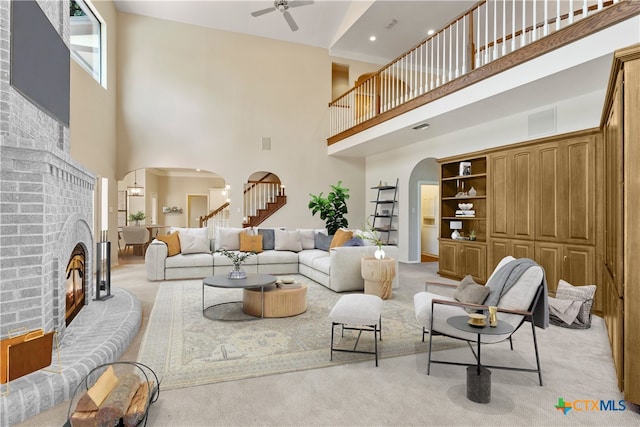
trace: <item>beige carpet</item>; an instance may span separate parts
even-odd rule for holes
[[[308,310],[301,315],[284,318],[269,318],[246,321],[226,321],[212,320],[202,315],[202,280],[190,280],[166,282],[160,284],[147,329],[137,360],[151,366],[161,379],[162,389],[171,389],[324,367],[367,359],[373,360],[373,356],[349,353],[334,353],[333,361],[330,360],[330,347],[331,325],[328,314],[341,295],[300,275],[285,276],[307,285]],[[378,342],[380,359],[427,351],[427,345],[416,340],[416,333],[419,329],[415,320],[411,301],[398,297],[384,301],[382,317],[383,340]],[[205,306],[242,299],[242,291],[205,287]],[[248,318],[241,311],[241,304],[225,304],[215,308],[214,316],[226,318]],[[363,333],[358,345],[358,349],[373,350],[373,333]],[[357,332],[347,331],[339,344],[341,348],[353,348]],[[460,346],[459,342],[438,339],[433,342],[436,349]]]

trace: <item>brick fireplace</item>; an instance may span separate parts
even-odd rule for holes
[[[80,305],[89,303],[93,295],[93,255],[94,251],[93,220],[95,175],[70,157],[69,129],[50,117],[18,92],[10,85],[10,67],[11,55],[10,32],[4,24],[10,22],[11,1],[0,0],[0,19],[3,23],[3,29],[0,33],[0,82],[1,88],[0,111],[0,296],[0,337],[4,338],[16,328],[57,330],[61,338],[66,328],[67,270],[74,253],[79,249],[84,253],[83,290]],[[49,20],[65,40],[69,40],[68,2],[37,2]]]

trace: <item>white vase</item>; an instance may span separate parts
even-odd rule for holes
[[[385,257],[385,253],[383,249],[382,249],[379,245],[374,254],[374,257],[377,259],[384,259]]]

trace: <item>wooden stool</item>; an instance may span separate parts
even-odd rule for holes
[[[363,257],[361,261],[361,274],[364,281],[364,293],[376,295],[386,300],[392,296],[392,282],[395,276],[395,259],[391,258],[377,259],[373,257]]]

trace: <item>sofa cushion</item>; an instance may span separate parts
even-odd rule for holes
[[[178,233],[180,241],[181,252],[184,254],[207,253],[210,253],[209,240],[206,235],[204,236],[198,234],[184,233]]]
[[[329,252],[318,249],[313,249],[311,250],[304,250],[298,253],[298,259],[299,263],[311,267],[313,266],[313,260],[318,257],[329,257]]]
[[[275,247],[275,238],[274,229],[260,228],[257,230],[258,234],[262,236],[262,246],[263,250],[273,250]]]
[[[320,250],[327,251],[329,250],[333,236],[329,236],[323,233],[317,232],[314,237],[315,247],[315,248]]]
[[[240,233],[240,251],[247,252],[252,252],[259,253],[263,251],[262,243],[263,239],[263,235],[250,235],[245,232]]]
[[[353,234],[353,231],[349,230],[342,229],[338,229],[333,237],[332,241],[331,242],[330,249],[335,247],[339,247],[352,238]]]
[[[231,250],[239,250],[240,246],[240,234],[246,230],[242,228],[221,227],[217,229],[216,240],[216,250],[222,249]]]
[[[302,250],[302,245],[300,233],[299,231],[289,231],[275,229],[275,250],[281,250],[298,252]]]
[[[327,252],[327,256],[321,257],[317,257],[313,259],[311,267],[315,269],[316,270],[328,275],[330,274],[331,260],[331,258]]]
[[[176,231],[183,234],[187,234],[201,236],[208,238],[208,230],[206,227],[198,228],[193,228],[175,227],[171,226],[168,232],[172,233]]]
[[[326,234],[326,229],[298,229],[301,235],[302,246],[303,250],[310,249],[315,249],[315,234],[318,232],[322,232]]]
[[[181,251],[179,235],[178,231],[173,231],[175,232],[165,235],[157,235],[156,239],[163,242],[167,245],[168,253],[168,257],[174,256],[180,253]]]
[[[211,253],[197,253],[195,254],[180,254],[166,259],[165,264],[166,268],[191,267],[213,267],[213,257]]]
[[[298,263],[299,258],[298,253],[290,251],[279,251],[272,250],[268,251],[264,251],[257,255],[257,262],[259,265],[274,264],[287,264]]]

